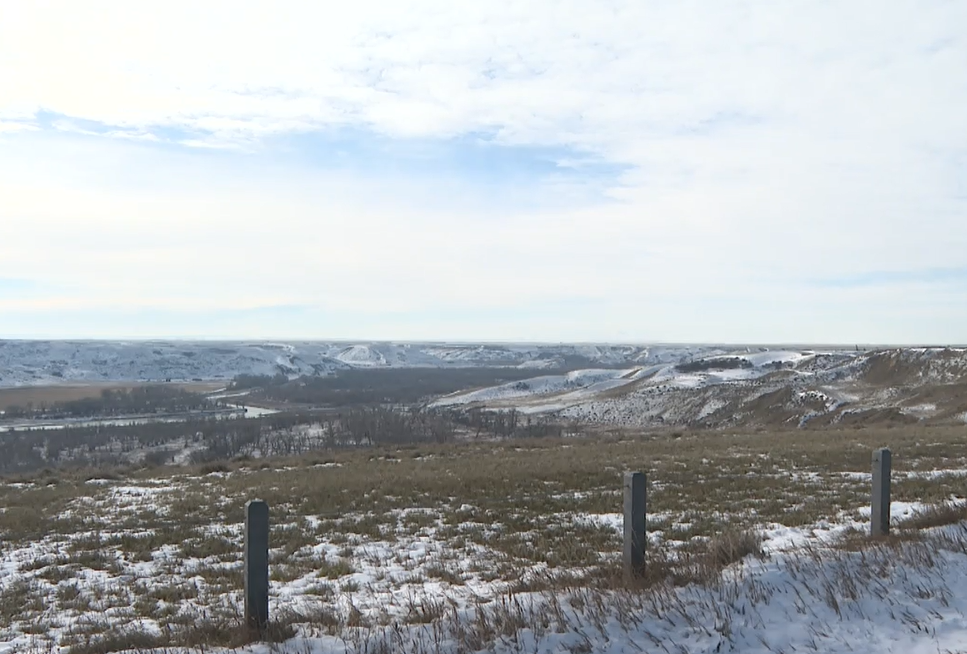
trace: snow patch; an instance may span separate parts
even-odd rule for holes
[[[374,350],[368,346],[362,345],[354,345],[338,353],[335,358],[340,361],[358,366],[368,367],[371,366],[382,366],[386,365],[386,358],[379,352]]]

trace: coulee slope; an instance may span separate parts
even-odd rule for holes
[[[802,350],[737,351],[616,370],[592,369],[546,376],[455,394],[433,401],[430,406],[518,410],[530,414],[552,415],[562,419],[620,426],[647,427],[674,425],[697,427],[815,427],[838,425],[929,422],[943,424],[967,423],[967,348],[895,348],[863,352]]]
[[[687,345],[503,344],[356,342],[0,341],[0,387],[102,382],[227,381],[240,374],[328,375],[349,368],[510,367],[534,370],[535,377],[499,386],[457,393],[431,402],[431,406],[518,410],[582,422],[637,427],[672,425],[716,427],[808,427],[876,423],[967,423],[967,348],[900,348],[878,349],[786,347]]]

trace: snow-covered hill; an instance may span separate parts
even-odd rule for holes
[[[531,379],[446,396],[431,403],[437,407],[467,406],[545,414],[569,420],[623,426],[649,427],[663,425],[712,426],[821,426],[833,424],[910,423],[925,421],[955,424],[967,423],[967,350],[947,348],[903,348],[865,352],[851,351],[780,350],[717,352],[704,356],[692,356],[669,362],[616,370],[583,370],[561,375],[541,375]]]
[[[228,381],[240,374],[326,375],[349,368],[478,367],[512,367],[533,371],[533,377],[488,388],[468,390],[437,399],[432,406],[514,409],[584,422],[641,427],[664,425],[711,426],[821,426],[831,424],[899,423],[925,421],[963,424],[967,419],[967,350],[955,348],[899,348],[876,350],[660,345],[378,343],[368,342],[112,342],[0,341],[0,387],[115,381]]]
[[[469,367],[498,366],[543,369],[573,368],[580,365],[591,367],[633,366],[644,362],[675,361],[719,350],[712,348],[677,346],[648,347],[607,345],[453,344],[440,343],[252,342],[208,342],[0,341],[0,387],[100,381],[228,380],[239,374],[324,375],[347,368],[413,367]]]

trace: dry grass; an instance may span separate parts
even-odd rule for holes
[[[648,531],[662,530],[666,540],[687,540],[771,522],[792,526],[811,524],[868,503],[869,483],[840,473],[870,471],[870,451],[879,446],[891,446],[897,472],[967,466],[967,444],[962,429],[901,429],[800,433],[732,433],[636,434],[618,432],[580,439],[553,439],[335,452],[326,457],[331,467],[317,467],[303,459],[276,460],[265,470],[259,461],[234,463],[231,473],[198,477],[194,470],[122,471],[117,475],[137,484],[164,474],[173,481],[164,501],[170,511],[164,514],[147,510],[125,518],[124,526],[139,534],[111,536],[128,554],[143,556],[166,543],[179,544],[194,536],[194,529],[242,523],[244,501],[257,496],[270,504],[273,525],[292,525],[273,533],[290,554],[320,538],[340,533],[376,540],[439,528],[452,537],[486,545],[536,561],[565,566],[590,559],[588,553],[610,549],[615,543],[612,532],[560,518],[572,514],[620,513],[620,475],[627,469],[649,473],[649,512],[677,515],[675,525],[658,521]],[[91,473],[61,472],[55,484],[45,483],[43,475],[26,487],[0,486],[0,531],[9,542],[33,540],[47,534],[71,534],[97,528],[98,513],[69,511],[78,500],[96,501],[104,489],[84,482]],[[893,499],[940,503],[961,489],[962,478],[906,478],[896,475]],[[301,521],[307,516],[323,520],[317,531]],[[501,538],[486,528],[499,526]]]
[[[60,644],[67,647],[67,654],[108,654],[125,651],[143,652],[151,650],[180,651],[199,648],[203,651],[215,647],[235,649],[257,641],[272,643],[284,642],[297,634],[291,620],[304,618],[293,615],[284,620],[273,621],[260,633],[246,628],[236,616],[226,615],[209,616],[203,615],[192,615],[181,624],[158,633],[138,625],[120,627],[103,624],[86,629],[78,629]]]
[[[842,473],[869,472],[872,449],[889,445],[894,454],[894,499],[940,503],[963,490],[963,476],[904,476],[907,472],[967,467],[967,448],[962,429],[916,428],[800,433],[603,433],[589,438],[533,440],[332,452],[313,460],[238,461],[204,476],[197,467],[99,472],[96,477],[116,477],[116,484],[88,483],[91,472],[59,472],[53,485],[46,475],[0,486],[0,537],[10,548],[47,538],[60,541],[56,554],[19,567],[32,581],[3,588],[0,627],[46,620],[47,604],[88,614],[111,607],[162,626],[163,636],[107,629],[74,634],[67,645],[80,653],[107,651],[133,641],[135,647],[239,646],[237,617],[225,599],[240,589],[240,530],[245,500],[258,497],[270,504],[273,579],[278,583],[310,576],[305,596],[323,603],[361,591],[352,575],[368,565],[365,545],[428,537],[445,543],[454,560],[436,553],[407,571],[418,581],[442,581],[455,590],[472,580],[506,582],[513,591],[626,593],[691,584],[712,584],[729,565],[762,554],[755,528],[770,522],[796,527],[847,515],[869,502],[869,482]],[[621,512],[621,474],[627,470],[643,470],[649,477],[649,532],[661,544],[649,547],[647,576],[629,588],[617,563],[620,533],[587,517]],[[71,578],[81,570],[120,578],[119,571],[133,561],[150,561],[161,549],[174,554],[175,560],[159,565],[164,578],[150,587],[115,582],[99,592]],[[512,602],[493,605],[482,613],[488,622],[463,626],[468,643],[485,642],[495,633],[509,633],[534,616]],[[440,599],[414,597],[404,616],[367,618],[379,623],[439,624],[450,618]],[[364,620],[350,610],[336,615],[331,607],[315,615],[289,616],[289,624],[315,624],[328,634]],[[942,504],[898,526],[898,532],[953,523],[965,518],[965,509]],[[154,506],[122,507],[110,491],[118,484],[151,489]],[[887,546],[856,535],[853,550]],[[44,585],[57,585],[56,593],[44,595]],[[204,618],[190,610],[209,606]],[[328,554],[312,548],[327,542]],[[456,557],[474,563],[461,569]],[[178,567],[191,559],[190,573]]]
[[[167,647],[170,643],[167,637],[132,628],[118,629],[107,628],[103,633],[87,633],[68,640],[67,654],[106,654],[123,651],[142,651]]]
[[[4,410],[12,406],[21,406],[59,403],[99,397],[104,390],[129,390],[149,385],[154,386],[162,385],[191,392],[202,393],[212,392],[224,387],[226,383],[214,382],[180,382],[122,383],[111,382],[103,383],[72,384],[68,385],[7,388],[0,388],[0,410]]]
[[[899,529],[905,529],[920,530],[946,526],[958,523],[967,520],[967,505],[960,502],[943,502],[943,503],[931,505],[917,512],[908,518],[900,521],[895,525]]]
[[[750,556],[763,557],[762,538],[760,534],[751,530],[729,530],[715,537],[710,541],[707,554],[710,564],[720,569],[743,560]]]

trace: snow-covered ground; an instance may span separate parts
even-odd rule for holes
[[[635,381],[637,369],[628,370],[600,369],[586,369],[571,372],[561,375],[546,375],[527,380],[508,383],[480,390],[452,394],[434,401],[429,406],[436,407],[524,398],[564,393],[569,390],[574,398],[579,397],[583,394],[589,395]]]
[[[817,523],[792,527],[770,522],[758,527],[765,558],[748,557],[703,581],[680,586],[660,584],[647,590],[597,590],[581,585],[549,592],[515,589],[517,583],[556,571],[537,563],[508,577],[499,573],[502,559],[490,544],[501,534],[480,508],[465,504],[458,509],[459,523],[443,520],[437,506],[390,510],[389,529],[338,530],[314,516],[300,517],[273,532],[270,610],[275,617],[295,613],[296,637],[278,646],[250,645],[241,652],[354,652],[383,643],[396,652],[632,652],[656,647],[686,654],[725,651],[941,652],[967,649],[967,523],[938,528],[899,545],[840,549],[835,545],[848,534],[868,530],[869,507],[859,506]],[[65,521],[77,516],[101,516],[98,527],[70,533],[50,532],[28,542],[4,542],[0,564],[0,591],[7,606],[0,614],[0,653],[68,651],[69,643],[97,642],[101,634],[132,630],[160,638],[163,623],[237,615],[241,599],[239,569],[242,532],[240,523],[200,524],[171,535],[138,526],[149,516],[171,516],[184,492],[209,493],[241,472],[212,474],[200,480],[183,477],[133,480],[91,479],[59,517]],[[546,516],[549,525],[591,525],[617,544],[622,526],[621,514],[577,512]],[[667,512],[650,515],[652,523],[685,530],[691,523],[690,515]],[[926,507],[918,502],[894,502],[891,510],[895,523]],[[685,542],[670,541],[661,528],[649,531],[650,548],[686,546]],[[963,469],[917,471],[923,479],[949,479]],[[8,484],[5,493],[42,488],[37,483]],[[312,536],[289,545],[286,535],[290,529]],[[345,514],[339,519],[365,525],[367,514]],[[212,497],[217,506],[233,507],[232,497]],[[466,537],[473,532],[494,532],[479,541]],[[320,464],[317,474],[325,474],[334,464]],[[601,553],[614,561],[617,550]]]
[[[520,627],[501,633],[495,644],[480,651],[550,654],[560,652],[679,652],[684,654],[722,652],[898,652],[914,654],[964,651],[967,645],[967,558],[958,548],[967,536],[964,525],[938,530],[928,542],[856,552],[785,553],[763,561],[750,559],[722,574],[719,582],[711,586],[661,587],[643,592],[574,591],[554,594],[527,593],[514,596],[509,607],[461,607],[446,630],[411,626],[402,637],[384,637],[387,644],[395,642],[420,651],[468,652],[466,633],[479,623],[479,614],[494,622],[495,616]],[[288,643],[283,651],[330,652],[352,651],[352,646],[333,638],[310,638]]]

